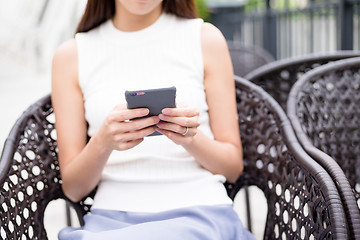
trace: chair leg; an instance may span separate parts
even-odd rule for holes
[[[245,198],[247,214],[247,227],[250,232],[252,232],[251,214],[250,204],[249,197],[250,199],[250,195],[247,185],[245,188],[244,186],[245,194]]]
[[[67,201],[65,206],[66,210],[65,208],[66,216],[66,222],[67,226],[72,226],[71,215],[70,207],[71,207]]]

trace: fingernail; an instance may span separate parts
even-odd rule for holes
[[[165,115],[161,114],[160,113],[159,117],[161,120],[165,120],[166,119]]]
[[[162,112],[164,114],[170,114],[171,112],[171,110],[169,109],[163,109]]]

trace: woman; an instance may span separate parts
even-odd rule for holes
[[[59,47],[54,56],[52,75],[52,97],[56,120],[60,167],[63,191],[69,199],[77,202],[98,186],[91,213],[85,216],[85,226],[79,229],[67,228],[60,232],[59,239],[242,239],[251,238],[250,234],[243,229],[223,186],[224,181],[234,182],[243,170],[241,145],[237,123],[234,90],[233,71],[225,40],[220,32],[212,25],[196,18],[194,0],[88,0],[86,10],[78,28],[76,36]],[[172,86],[177,88],[177,108],[165,108],[160,115],[136,120],[129,120],[148,115],[148,109],[127,109],[124,94],[126,90],[161,88]],[[160,132],[162,136],[147,136],[156,131]],[[87,143],[87,135],[91,137]]]

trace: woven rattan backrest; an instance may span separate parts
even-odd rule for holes
[[[238,76],[244,76],[250,72],[270,62],[274,61],[274,58],[265,50],[261,48],[254,46],[249,46],[236,42],[230,42],[229,40],[228,44],[229,50],[233,65],[234,70],[234,74]]]
[[[256,69],[245,76],[245,78],[255,83],[265,89],[269,94],[275,98],[282,107],[284,109],[286,109],[287,98],[293,84],[305,73],[317,67],[330,62],[347,58],[360,56],[360,52],[348,51],[340,51],[338,52],[323,54],[312,54],[304,56],[289,58],[276,61],[263,66],[263,67]]]
[[[360,240],[360,217],[358,208],[360,207],[360,94],[360,58],[352,58],[331,63],[310,72],[302,77],[294,86],[290,93],[288,105],[288,112],[294,126],[301,142],[307,151],[320,161],[326,160],[324,165],[331,167],[331,162],[343,170],[343,172],[335,173],[333,177],[338,182],[339,187],[342,187],[339,179],[344,173],[351,187],[350,191],[346,188],[342,190],[345,197],[353,191],[357,204],[350,199],[343,200],[350,214],[353,214],[354,231],[356,231]]]
[[[0,164],[0,238],[5,239],[47,239],[46,233],[43,222],[45,209],[48,203],[52,200],[60,198],[66,199],[61,190],[61,181],[57,157],[56,133],[54,129],[54,124],[55,120],[51,103],[50,96],[46,96],[28,108],[15,124],[6,141],[2,154]],[[81,201],[76,208],[79,213],[88,211],[88,206]]]
[[[338,193],[334,184],[327,172],[303,151],[296,139],[286,115],[276,101],[261,88],[246,80],[237,77],[236,85],[237,105],[240,130],[243,147],[244,161],[245,168],[243,173],[230,196],[234,197],[240,187],[255,185],[262,190],[267,200],[268,209],[264,239],[347,239],[347,230],[344,226],[345,222],[344,214]]]

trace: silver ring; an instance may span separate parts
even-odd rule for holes
[[[186,129],[184,133],[181,134],[184,136],[188,133],[188,129],[190,128],[186,127]]]

